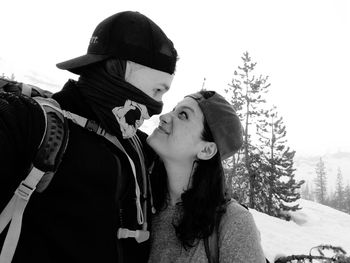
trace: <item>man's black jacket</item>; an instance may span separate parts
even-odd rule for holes
[[[69,121],[69,127],[70,132],[68,145],[59,168],[47,189],[43,192],[33,194],[26,208],[23,219],[22,231],[13,262],[35,262],[39,263],[64,262],[143,262],[147,260],[149,246],[148,242],[139,244],[133,239],[117,240],[117,230],[121,226],[131,229],[139,228],[136,223],[135,192],[135,185],[129,163],[124,154],[112,144],[105,139]],[[40,142],[44,127],[43,115],[41,109],[31,99],[7,94],[0,94],[0,212],[4,208],[18,185],[25,177],[36,150]],[[53,96],[63,109],[67,110],[89,119],[95,119],[94,115],[80,95],[73,81],[69,81],[64,88]],[[141,141],[145,142],[146,135],[138,131]],[[0,238],[1,247],[5,236],[3,232]],[[138,178],[139,185],[142,190],[142,179]],[[133,156],[130,151],[131,156],[135,161],[137,156]],[[128,147],[127,142],[124,147]]]

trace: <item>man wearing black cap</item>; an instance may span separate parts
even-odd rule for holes
[[[162,95],[170,88],[176,64],[177,54],[173,44],[155,23],[141,13],[128,11],[115,14],[101,22],[96,28],[91,38],[86,55],[57,64],[58,68],[68,70],[80,76],[78,81],[69,80],[60,92],[51,97],[59,103],[69,121],[69,141],[58,169],[47,189],[40,194],[34,193],[24,213],[21,235],[12,262],[140,262],[147,261],[149,249],[149,228],[148,224],[152,206],[147,169],[148,161],[152,154],[145,144],[146,135],[138,130],[144,120],[162,111]],[[25,174],[39,144],[45,127],[40,106],[27,98],[1,96],[0,101],[0,169],[2,184],[7,187],[0,190],[0,211],[4,208],[15,187]],[[4,234],[0,234],[0,243],[4,238]]]

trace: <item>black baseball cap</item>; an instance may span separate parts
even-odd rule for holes
[[[211,95],[206,98],[199,92],[185,96],[196,100],[198,104],[202,111],[206,121],[213,136],[222,160],[224,160],[231,156],[235,153],[242,147],[243,143],[243,129],[239,118],[234,110],[232,105],[221,95],[214,91],[206,91]]]
[[[113,15],[102,21],[96,28],[93,33],[88,47],[87,54],[76,58],[59,63],[56,66],[61,69],[68,70],[74,73],[78,72],[79,68],[114,57],[120,59],[129,60],[142,65],[171,74],[174,74],[177,58],[177,52],[171,40],[165,34],[160,27],[147,17],[139,12],[129,11],[124,11]]]

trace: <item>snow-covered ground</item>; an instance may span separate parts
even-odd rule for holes
[[[311,248],[323,244],[327,244],[341,247],[347,252],[347,256],[350,256],[350,215],[320,204],[314,202],[301,199],[300,202],[301,210],[291,213],[292,220],[288,222],[250,209],[255,219],[257,226],[261,233],[262,245],[266,256],[272,263],[277,255],[284,256],[303,254],[308,254]]]

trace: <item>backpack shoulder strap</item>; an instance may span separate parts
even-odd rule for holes
[[[50,98],[34,97],[33,99],[40,105],[44,113],[46,125],[45,131],[40,144],[36,155],[33,161],[33,167],[45,173],[44,176],[37,187],[36,191],[41,192],[46,189],[52,179],[62,160],[65,151],[68,144],[69,136],[68,120],[64,117],[63,110],[61,110],[60,105],[54,100]]]
[[[206,253],[208,260],[209,263],[219,263],[219,253],[218,236],[218,232],[221,219],[221,218],[223,214],[219,213],[217,213],[215,221],[215,224],[213,232],[211,235],[204,239],[204,244]],[[226,207],[232,202],[236,202],[233,200],[229,200],[223,205]],[[247,209],[248,209],[245,205],[241,205]]]
[[[69,136],[68,123],[67,119],[64,117],[63,110],[61,110],[60,106],[55,100],[51,99],[52,92],[41,89],[35,86],[15,81],[2,77],[0,77],[0,92],[7,92],[18,96],[23,95],[29,97],[37,102],[42,110],[45,122],[45,129],[35,157],[32,161],[32,166],[31,170],[28,174],[37,170],[43,173],[42,178],[39,179],[40,183],[36,186],[36,191],[41,192],[46,188],[51,180],[54,173],[57,169],[61,161],[62,157],[67,145]]]
[[[221,216],[219,215],[216,219],[215,227],[213,232],[211,235],[204,239],[204,242],[205,250],[208,260],[209,263],[219,263],[219,255],[218,236],[218,230],[222,214]],[[233,200],[231,200],[225,203],[226,208],[228,204],[232,202],[236,202]],[[243,204],[239,204],[248,210],[249,210],[247,206]],[[266,263],[270,263],[267,258],[265,258],[266,262]]]
[[[208,260],[209,263],[219,263],[219,255],[218,236],[218,232],[221,219],[222,215],[221,213],[217,213],[216,215],[214,229],[211,235],[209,236],[204,239],[204,244],[206,253]],[[224,204],[225,208],[231,202],[229,201]]]
[[[204,244],[205,250],[207,257],[209,263],[219,263],[219,256],[218,237],[217,228],[215,227],[213,232],[210,236],[205,238],[204,240]]]
[[[129,238],[135,238],[138,243],[144,242],[149,239],[150,233],[147,229],[148,229],[146,218],[147,204],[145,201],[142,208],[141,201],[141,193],[136,174],[136,168],[134,162],[126,151],[121,143],[117,137],[105,131],[99,124],[94,121],[78,115],[74,113],[67,111],[63,111],[65,117],[69,119],[74,123],[98,135],[103,137],[116,146],[120,151],[124,153],[128,160],[134,177],[135,185],[135,201],[137,212],[137,221],[139,225],[142,225],[142,230],[138,230],[132,231],[128,229],[124,228],[119,228],[117,235],[118,239]],[[134,148],[135,146],[137,151],[141,151],[138,139],[134,138],[132,141]],[[145,162],[141,159],[141,163]],[[144,177],[143,180],[147,180]],[[137,154],[141,154],[140,152]]]

